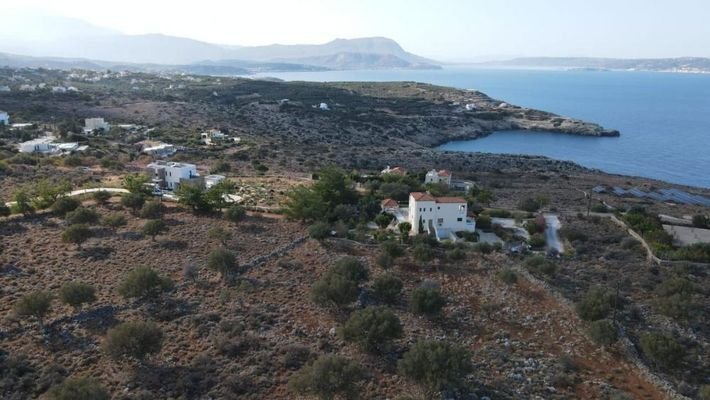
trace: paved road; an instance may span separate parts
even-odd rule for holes
[[[112,193],[119,193],[124,194],[129,192],[128,190],[121,188],[111,188],[103,187],[101,188],[80,189],[69,192],[65,195],[70,196],[76,196],[95,192],[104,191]],[[9,208],[17,202],[9,202],[5,203]]]
[[[564,248],[559,238],[559,232],[558,232],[561,227],[561,223],[557,215],[553,214],[544,214],[546,225],[546,235],[547,245],[548,249],[555,250],[560,254],[564,253]]]

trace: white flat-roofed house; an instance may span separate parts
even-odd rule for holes
[[[105,122],[104,118],[100,118],[96,117],[97,118],[89,118],[85,119],[85,124],[84,131],[87,133],[98,131],[106,132],[110,129],[110,125],[106,122]]]
[[[146,154],[151,155],[157,157],[167,157],[172,155],[176,153],[178,149],[173,145],[164,143],[160,143],[153,146],[150,146],[143,148],[142,152]]]
[[[212,174],[214,175],[208,175],[204,177],[204,181],[205,189],[209,189],[213,186],[225,180],[226,178],[225,176],[221,175],[216,175]]]
[[[321,110],[326,111],[330,110],[330,109],[327,103],[320,103],[319,107],[320,109]]]
[[[152,181],[157,184],[161,189],[176,190],[182,183],[192,181],[199,177],[195,165],[191,164],[174,162],[158,161],[148,164],[147,168],[151,176]]]
[[[22,153],[52,153],[56,151],[56,147],[53,142],[54,142],[54,138],[48,137],[44,137],[24,142],[19,144],[19,151]]]
[[[447,170],[441,170],[437,171],[435,170],[431,170],[426,174],[425,179],[425,184],[436,184],[443,183],[450,187],[451,183],[452,173]]]
[[[6,126],[10,124],[9,114],[8,113],[4,111],[0,111],[0,125],[4,125]]]
[[[440,240],[450,239],[457,240],[455,233],[461,231],[475,231],[475,220],[468,216],[467,201],[461,197],[437,197],[425,192],[414,192],[409,195],[408,218],[412,226],[412,234],[416,234],[422,231],[434,235]]]

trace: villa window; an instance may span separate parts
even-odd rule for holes
[[[459,208],[459,212],[461,213],[465,213],[466,210],[466,206],[464,205],[460,205]]]
[[[443,225],[444,220],[443,218],[439,218],[437,222],[438,225],[441,226]]]
[[[458,219],[457,217],[457,222],[462,222],[463,220],[463,219],[459,217]]]

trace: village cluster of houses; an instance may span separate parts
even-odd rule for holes
[[[422,232],[434,235],[438,240],[458,240],[456,233],[461,231],[474,232],[476,228],[476,222],[474,216],[469,214],[467,201],[462,196],[453,196],[437,197],[427,192],[411,192],[406,206],[393,199],[386,199],[382,201],[381,206],[382,212],[387,213],[394,216],[397,224],[404,222],[410,223],[412,228],[410,234],[415,235]],[[424,184],[443,184],[456,191],[474,186],[473,182],[465,181],[458,181],[458,186],[454,185],[451,172],[446,170],[430,170],[425,176]],[[388,167],[381,173],[386,174],[396,174],[407,175],[406,169],[399,167],[392,168]]]
[[[232,142],[237,143],[241,142],[241,137],[233,137],[225,134],[217,129],[211,129],[201,133],[200,138],[201,143],[208,145],[214,145],[218,143],[228,142]]]
[[[60,155],[65,154],[69,154],[73,152],[86,150],[89,146],[85,145],[81,145],[77,142],[62,143],[56,142],[56,138],[52,136],[43,137],[24,142],[19,144],[19,151],[22,153],[36,153]]]

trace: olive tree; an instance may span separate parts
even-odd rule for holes
[[[41,331],[44,326],[43,324],[44,318],[49,312],[51,308],[51,304],[53,297],[48,291],[36,291],[23,296],[14,306],[14,313],[19,317],[34,317],[38,322]]]
[[[122,323],[108,331],[105,344],[105,350],[112,359],[131,358],[143,361],[148,355],[160,352],[163,340],[163,332],[155,323],[149,322],[136,321]]]
[[[304,367],[297,373],[293,376],[289,382],[289,388],[292,392],[303,395],[312,395],[324,400],[333,400],[338,394],[346,399],[356,399],[358,396],[360,383],[365,379],[365,372],[361,367],[352,361],[336,355],[324,355],[312,363]]]
[[[398,369],[401,374],[412,381],[421,384],[431,398],[438,391],[459,387],[463,383],[464,377],[472,371],[471,358],[470,353],[466,348],[444,341],[425,340],[417,343],[405,354],[398,364]]]
[[[381,350],[390,343],[391,340],[402,337],[403,332],[403,328],[399,319],[392,311],[385,307],[369,307],[354,312],[346,322],[340,329],[340,335],[344,340],[358,344],[364,350],[370,352]]]
[[[82,282],[75,281],[64,284],[60,289],[59,293],[59,297],[62,302],[71,306],[77,311],[83,304],[93,303],[96,300],[95,289],[92,285]]]

